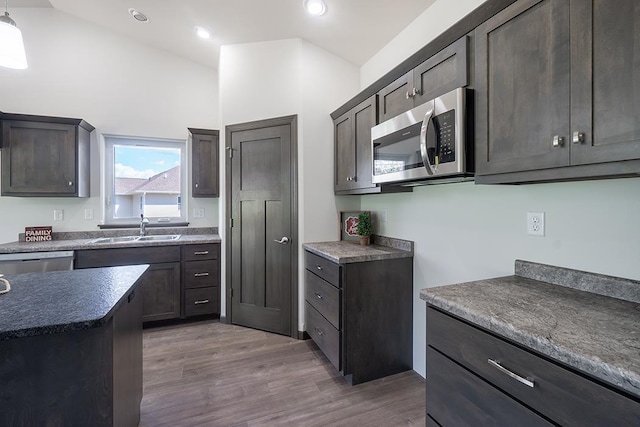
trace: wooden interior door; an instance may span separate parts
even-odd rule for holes
[[[290,118],[276,119],[227,127],[228,166],[227,171],[229,195],[228,201],[230,212],[228,233],[230,244],[230,286],[228,293],[231,300],[231,323],[287,335],[293,335],[292,324],[297,312],[294,307],[296,283],[297,255],[295,200],[296,161],[295,156],[295,116]]]

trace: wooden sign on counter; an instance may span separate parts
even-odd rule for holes
[[[52,226],[35,226],[33,227],[25,227],[25,242],[37,242],[52,241]]]

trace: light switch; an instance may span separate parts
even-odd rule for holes
[[[53,220],[56,221],[62,221],[64,218],[64,210],[62,209],[54,209],[54,215]]]

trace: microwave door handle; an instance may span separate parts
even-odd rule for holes
[[[423,162],[427,171],[429,175],[434,175],[435,171],[434,166],[430,163],[427,151],[427,132],[432,120],[435,109],[435,100],[431,101],[432,107],[425,115],[425,117],[422,123],[420,135],[420,149]]]

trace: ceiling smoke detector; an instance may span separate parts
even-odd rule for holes
[[[144,23],[148,23],[149,21],[148,17],[145,14],[138,10],[133,8],[129,8],[131,9],[128,9],[129,13],[136,21]]]

